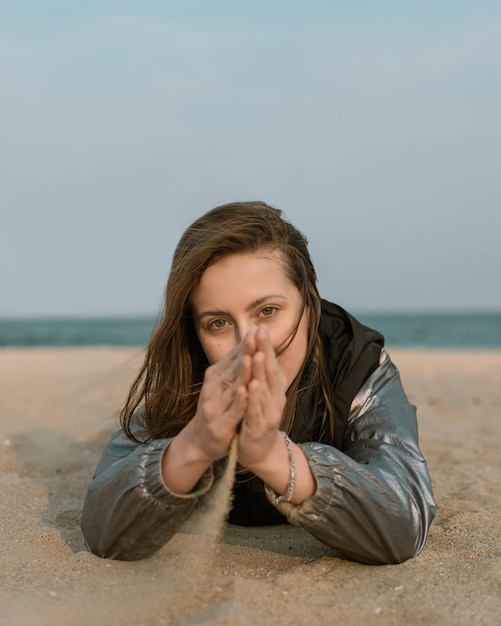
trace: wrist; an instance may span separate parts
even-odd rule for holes
[[[185,494],[189,493],[198,481],[211,465],[212,461],[191,441],[189,436],[183,436],[181,431],[170,443],[167,447],[162,457],[161,466],[162,476],[165,484],[173,493],[180,494]]]
[[[277,430],[269,434],[270,439],[264,444],[260,444],[259,455],[257,459],[254,457],[252,462],[244,463],[245,459],[239,459],[248,470],[265,480],[265,476],[273,474],[280,471],[286,465],[288,457],[287,452],[287,448],[284,442],[284,436],[281,431]],[[265,455],[261,453],[263,449],[266,449]],[[255,455],[255,449],[252,454]]]
[[[287,433],[282,431],[281,433],[284,437],[285,444],[286,444],[290,467],[289,470],[289,480],[285,492],[281,494],[276,493],[270,486],[265,484],[266,491],[268,496],[274,505],[277,505],[283,503],[291,503],[294,497],[296,484],[296,465],[294,452],[291,439]]]
[[[281,449],[285,457],[281,456],[282,464],[279,470],[265,474],[258,474],[265,484],[266,494],[271,503],[279,508],[281,504],[297,505],[315,494],[317,487],[316,480],[312,472],[308,459],[301,447],[284,436],[285,434],[279,433],[281,440]]]
[[[199,438],[193,419],[177,434],[172,443],[183,457],[186,464],[199,465],[205,465],[208,467],[217,459],[209,454],[204,447],[198,443]]]
[[[260,462],[246,467],[255,474],[276,493],[281,495],[286,493],[291,481],[291,463],[292,443],[285,433],[277,430],[275,438],[273,442],[268,449],[266,456]],[[295,462],[294,464],[294,473],[295,471]]]

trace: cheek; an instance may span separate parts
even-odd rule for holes
[[[286,380],[286,388],[288,388],[293,381],[300,370],[306,357],[307,343],[305,338],[297,336],[293,342],[285,352],[280,355],[277,360],[280,368]]]
[[[217,341],[204,341],[200,340],[201,345],[204,352],[210,364],[213,364],[219,361],[230,350],[226,350],[223,342]]]
[[[307,323],[306,319],[303,319],[296,335],[290,346],[277,359],[281,370],[286,379],[287,387],[288,388],[300,370],[306,357],[307,347]]]

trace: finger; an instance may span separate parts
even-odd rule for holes
[[[252,380],[257,380],[263,385],[267,386],[266,365],[266,357],[265,353],[261,351],[257,351],[252,358]]]
[[[272,345],[269,333],[266,327],[261,327],[257,335],[257,344],[260,351],[262,351],[265,357],[265,378],[271,392],[273,393],[282,389],[282,373],[276,357],[275,351]]]
[[[232,384],[226,385],[222,385],[222,389],[221,396],[224,401],[224,411],[232,413],[236,412],[240,414],[239,420],[245,411],[247,404],[247,386],[251,378],[252,364],[249,356],[245,355],[242,359],[241,366],[236,379]]]
[[[265,366],[265,355],[261,352],[257,352],[252,359],[252,378],[248,385],[248,400],[247,413],[250,418],[262,417],[264,405],[269,397],[269,391],[266,379]]]
[[[242,421],[248,405],[248,392],[246,387],[242,385],[238,386],[233,395],[231,404],[227,411],[228,418],[236,425]]]
[[[204,380],[219,385],[224,389],[230,387],[235,381],[238,375],[241,357],[241,346],[239,343],[234,349],[219,361],[209,366],[205,373]]]
[[[256,339],[257,327],[251,327],[248,331],[244,338],[242,342],[242,354],[249,354],[251,357],[256,351],[257,347],[256,343]]]
[[[255,334],[255,330],[251,330],[247,334],[243,341],[236,347],[236,355],[231,354],[232,359],[224,363],[224,368],[221,374],[223,380],[226,384],[230,384],[234,382],[238,384],[247,384],[250,379],[250,367],[249,369],[250,357],[255,353],[256,347]]]
[[[241,359],[237,377],[236,380],[236,385],[242,385],[247,386],[251,379],[252,375],[252,359],[250,355],[244,354]]]
[[[200,416],[211,433],[217,437],[225,437],[229,434],[235,434],[237,426],[244,416],[247,404],[247,390],[245,386],[241,385],[230,390],[222,391],[212,385],[204,390],[203,397],[201,393],[199,405],[201,410]]]
[[[242,355],[241,344],[238,344],[233,350],[216,364],[218,372],[228,381],[232,384],[237,376],[240,365],[241,357]]]
[[[244,339],[227,355],[216,364],[212,375],[221,377],[223,382],[223,387],[228,387],[234,383],[241,384],[247,384],[250,379],[250,371],[247,365],[248,359],[255,353],[256,347],[256,338],[255,340],[256,328],[250,330]],[[246,366],[242,369],[242,360],[247,356]]]
[[[219,375],[219,381],[224,391],[234,389],[240,385],[247,385],[251,378],[252,366],[252,362],[251,357],[247,354],[245,354],[240,357],[239,361],[234,362],[239,365],[230,365],[230,367],[223,370]]]
[[[263,416],[261,390],[262,385],[257,379],[253,379],[248,386],[248,395],[245,416],[245,424],[249,427],[256,426],[256,421],[261,420]]]
[[[232,384],[224,385],[222,395],[226,398],[229,404],[227,408],[234,411],[233,404],[236,408],[236,410],[241,412],[245,410],[247,402],[247,386],[251,380],[252,370],[252,358],[248,355],[243,355],[240,362],[240,366],[235,380]],[[222,378],[225,373],[224,371],[221,375]]]
[[[227,369],[236,368],[240,360],[242,352],[242,343],[240,342],[228,353],[218,361],[211,366],[215,371],[219,373],[223,370]]]

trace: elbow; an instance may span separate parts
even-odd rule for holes
[[[82,515],[80,526],[85,547],[87,551],[101,558],[107,558],[108,556],[106,549],[103,549],[103,540],[102,533],[99,532],[99,525],[95,523],[94,516],[88,514],[85,508],[84,509]]]
[[[109,536],[100,529],[99,525],[88,523],[83,516],[81,524],[81,528],[86,549],[97,557],[125,561],[133,561],[145,559],[151,556],[155,553],[159,546],[146,537],[139,537],[129,538],[125,532],[123,536]]]
[[[388,515],[381,514],[381,525],[378,533],[380,542],[384,549],[381,555],[381,564],[398,564],[414,558],[419,555],[425,545],[430,527],[437,511],[429,481],[423,485],[401,492],[400,497],[395,499],[392,507],[381,509],[387,511]]]
[[[121,550],[116,548],[117,539],[120,535],[117,531],[116,526],[107,514],[107,511],[97,503],[92,501],[91,494],[88,493],[84,503],[80,524],[82,534],[85,547],[88,551],[98,557],[102,558],[123,559],[121,555]]]
[[[394,565],[402,563],[416,557],[421,551],[424,546],[425,540],[422,536],[422,532],[415,529],[414,525],[400,524],[392,531],[391,535],[384,538],[380,536],[376,537],[366,543],[361,543],[355,546],[353,550],[343,550],[342,552],[348,558],[355,561],[369,565]]]
[[[92,508],[86,500],[82,514],[81,523],[81,528],[86,549],[97,557],[126,561],[135,561],[148,558],[169,541],[177,530],[177,526],[169,523],[162,523],[148,511],[144,514],[127,518],[124,511],[111,511],[98,506]]]
[[[85,548],[91,553],[100,558],[127,561],[133,561],[145,559],[151,556],[155,551],[155,547],[149,549],[148,543],[144,542],[133,545],[124,545],[119,541],[107,547],[102,538],[91,533],[86,533],[83,523],[82,530]]]
[[[435,507],[434,503],[429,503],[424,506],[418,507],[414,505],[409,507],[394,523],[390,525],[390,532],[387,534],[383,543],[386,547],[381,557],[380,564],[399,564],[416,557],[422,550],[426,542],[430,526],[435,514]]]
[[[420,533],[411,532],[412,530],[407,532],[403,530],[398,538],[397,537],[390,547],[388,546],[379,564],[386,565],[399,564],[414,558],[420,553],[425,543],[420,541]]]
[[[346,555],[366,564],[383,565],[390,565],[399,564],[416,557],[422,550],[426,542],[430,526],[435,514],[435,507],[434,503],[418,506],[414,503],[402,509],[395,515],[384,520],[373,520],[372,531],[366,526],[366,535],[367,543],[355,554]]]
[[[291,507],[287,513],[288,521],[294,525],[301,526],[338,554],[356,562],[373,565],[399,564],[417,556],[424,547],[432,520],[435,514],[435,506],[432,498],[415,498],[411,496],[391,502],[386,498],[373,500],[370,507],[364,499],[363,508],[355,507],[352,501],[338,500],[337,506],[323,507],[314,506],[312,499],[296,507]]]

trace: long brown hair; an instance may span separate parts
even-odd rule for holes
[[[144,420],[148,439],[175,436],[194,415],[205,369],[209,365],[196,335],[191,308],[192,295],[206,269],[219,259],[235,254],[255,252],[265,250],[278,252],[282,259],[287,276],[302,294],[303,310],[308,312],[308,340],[306,357],[302,367],[287,392],[287,401],[281,428],[289,433],[294,421],[296,405],[300,394],[308,390],[300,387],[303,374],[308,367],[308,380],[320,385],[323,410],[322,421],[333,430],[333,412],[325,363],[318,333],[320,318],[320,299],[316,285],[316,273],[310,257],[305,236],[281,216],[282,212],[261,202],[240,202],[219,206],[196,220],[184,233],[175,251],[165,292],[164,307],[147,347],[144,363],[131,389],[120,415],[121,425],[131,439],[136,439],[131,427],[132,415],[144,403]],[[297,327],[280,351],[285,350],[297,331]]]

